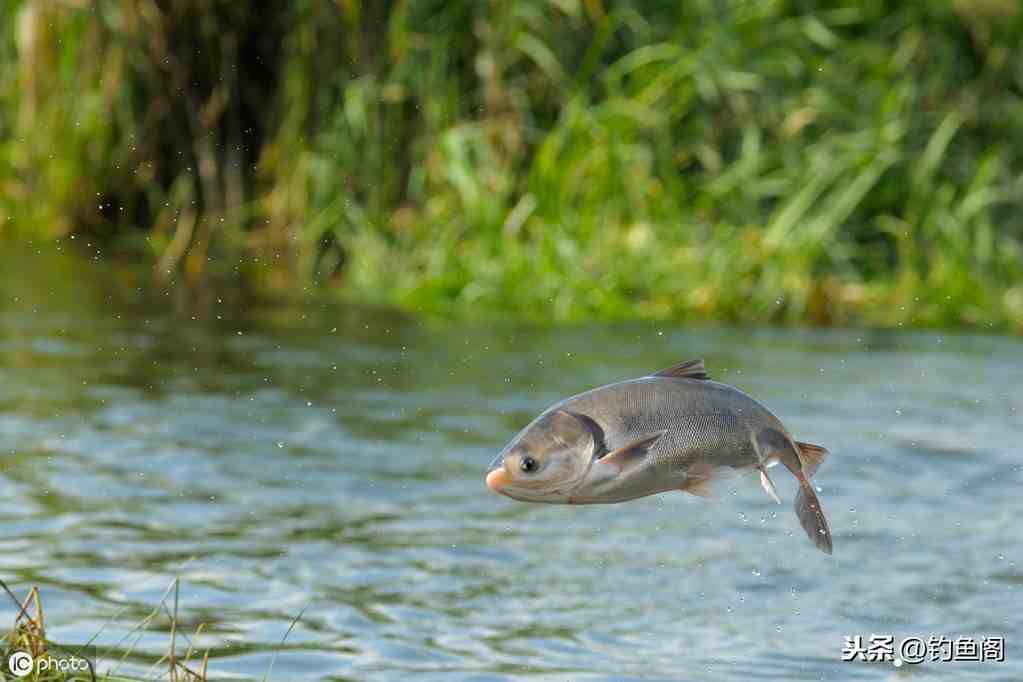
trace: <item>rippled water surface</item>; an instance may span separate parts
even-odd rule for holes
[[[314,304],[241,306],[213,300],[197,320],[189,303],[142,300],[135,280],[79,258],[6,254],[0,261],[0,573],[18,592],[39,584],[52,640],[83,643],[98,632],[106,666],[128,651],[120,670],[143,675],[168,646],[168,619],[161,613],[140,636],[136,629],[180,575],[180,629],[206,628],[195,644],[210,649],[211,677],[261,679],[293,618],[306,609],[280,650],[272,680],[581,680],[1023,679],[1023,468],[1023,345],[1018,338],[911,332],[753,330],[637,325],[536,328],[498,324],[457,325],[422,322],[389,312]],[[612,507],[532,506],[497,497],[483,486],[483,472],[497,450],[537,412],[562,396],[701,356],[712,374],[761,398],[803,440],[824,444],[833,451],[815,479],[834,532],[834,557],[813,550],[790,508],[795,483],[779,468],[772,471],[786,504],[774,506],[752,475],[727,481],[716,503],[674,492]],[[840,662],[845,635],[1006,637],[1006,663],[925,663],[915,666]]]

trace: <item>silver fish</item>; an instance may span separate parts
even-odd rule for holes
[[[794,440],[778,418],[758,402],[736,388],[708,379],[702,359],[676,365],[645,377],[620,382],[587,391],[551,406],[517,434],[492,463],[486,475],[486,485],[500,494],[526,502],[580,504],[615,503],[672,490],[709,497],[711,483],[730,472],[756,470],[769,497],[781,503],[766,469],[780,462],[796,477],[799,487],[794,506],[801,525],[816,547],[831,555],[833,546],[830,529],[810,480],[829,451],[820,446]]]

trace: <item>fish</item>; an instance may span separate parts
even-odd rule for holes
[[[762,488],[777,503],[782,503],[767,469],[780,463],[797,479],[798,489],[793,505],[800,524],[816,548],[830,555],[833,551],[832,533],[811,480],[829,451],[822,446],[795,440],[777,417],[755,399],[731,385],[709,379],[703,360],[690,360],[648,375],[592,389],[551,405],[525,427],[502,450],[488,468],[484,482],[493,491],[518,501],[555,504],[615,504],[676,489],[699,497],[713,497],[712,484],[727,476],[744,472],[758,472]]]

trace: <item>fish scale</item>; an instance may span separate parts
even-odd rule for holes
[[[615,384],[567,399],[557,407],[581,412],[590,416],[604,429],[607,449],[613,451],[643,436],[662,431],[666,432],[652,449],[660,466],[668,465],[675,474],[699,455],[713,455],[721,459],[721,464],[738,468],[754,466],[759,462],[750,439],[756,422],[785,432],[779,420],[745,394],[730,386],[716,382],[673,378],[646,377]]]
[[[736,468],[754,466],[757,462],[757,457],[747,430],[742,427],[734,415],[725,413],[714,414],[678,415],[670,425],[663,438],[658,441],[654,451],[658,466],[671,473],[684,472],[695,460],[715,458],[718,463]]]

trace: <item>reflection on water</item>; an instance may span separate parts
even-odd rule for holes
[[[912,670],[928,679],[1022,678],[1023,586],[1019,434],[1023,429],[1021,344],[1017,339],[933,333],[695,329],[650,325],[589,326],[564,329],[423,323],[389,312],[315,304],[214,307],[199,319],[138,294],[139,281],[82,258],[8,251],[0,262],[0,575],[19,589],[41,585],[52,639],[81,643],[100,631],[99,644],[125,651],[130,631],[153,609],[176,574],[182,577],[182,629],[208,624],[198,644],[209,649],[215,674],[261,679],[291,620],[309,603],[274,666],[274,679],[609,680],[891,679],[906,674],[887,665],[839,663],[844,635],[1005,635],[1007,663],[926,663]],[[730,480],[717,504],[673,493],[616,506],[566,507],[518,504],[486,491],[481,474],[493,455],[535,413],[561,396],[700,356],[713,374],[762,398],[801,439],[824,444],[834,452],[816,479],[836,538],[830,559],[806,542],[789,504],[774,506],[753,477]],[[142,635],[124,670],[145,672],[167,645],[165,620]],[[794,496],[794,482],[775,476],[784,498]]]

